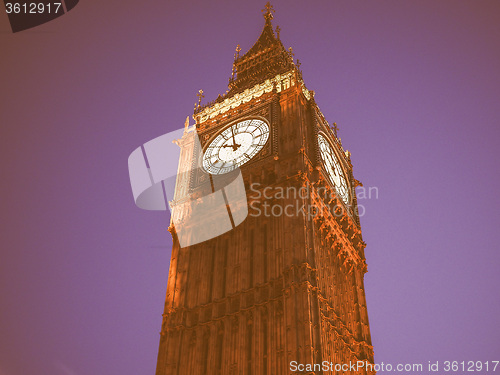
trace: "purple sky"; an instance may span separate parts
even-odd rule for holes
[[[113,0],[101,1],[84,0],[66,15],[35,29],[11,35],[6,14],[0,12],[1,229],[0,288],[0,375],[131,375],[154,374],[171,244],[166,213],[142,211],[134,206],[128,178],[127,159],[131,151],[144,142],[182,126],[187,115],[191,115],[198,89],[204,89],[207,102],[226,90],[236,43],[246,52],[261,33],[263,2],[207,1],[190,2]],[[449,360],[500,361],[500,204],[499,200],[500,92],[500,1],[453,0],[301,1],[273,1],[276,12],[273,24],[281,26],[281,39],[300,58],[306,86],[316,92],[316,100],[328,121],[338,123],[343,144],[352,154],[355,176],[367,187],[378,187],[378,198],[360,200],[367,213],[361,218],[369,272],[364,277],[376,363],[424,363]]]

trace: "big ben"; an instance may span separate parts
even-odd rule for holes
[[[188,130],[178,142],[182,160],[199,159],[200,169],[180,171],[186,163],[179,163],[173,206],[190,194],[196,195],[202,181],[211,181],[240,172],[246,193],[247,214],[243,221],[230,217],[232,229],[214,237],[186,245],[179,240],[179,225],[172,220],[169,229],[174,239],[161,332],[156,375],[179,375],[183,374],[236,375],[332,374],[337,373],[372,374],[373,357],[363,279],[367,269],[354,189],[359,182],[353,177],[351,159],[337,135],[337,127],[328,123],[315,101],[314,92],[306,87],[299,64],[291,49],[286,49],[280,38],[280,30],[272,27],[273,9],[269,2],[264,10],[264,28],[254,45],[244,54],[237,47],[227,93],[206,104],[195,105],[193,127],[200,141],[199,148],[190,146]],[[354,363],[364,364],[355,368],[342,366]]]

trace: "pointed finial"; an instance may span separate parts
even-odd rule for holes
[[[235,63],[233,63],[231,76],[230,78],[230,82],[232,82],[234,80],[235,76]]]
[[[338,137],[337,133],[338,131],[339,130],[337,125],[335,121],[332,126],[332,128],[336,137]]]
[[[201,106],[201,101],[203,97],[204,99],[203,91],[204,90],[200,89],[198,95],[197,93],[198,99],[198,107]]]
[[[280,35],[281,27],[280,29],[279,24],[276,28],[277,39],[279,40],[280,39]]]
[[[271,21],[273,19],[273,15],[272,12],[276,12],[275,11],[269,1],[268,1],[265,6],[265,9],[262,9],[263,14],[264,12],[264,17],[266,21],[266,23]]]
[[[289,54],[293,62],[294,53],[292,47],[289,47]]]
[[[239,57],[239,52],[240,54],[241,48],[239,44],[236,47],[236,51],[234,55],[234,60],[232,70],[231,79],[229,80],[234,80],[235,75],[236,71],[236,66],[235,68],[236,61]]]
[[[189,120],[190,122],[189,117],[188,115],[185,121],[185,128],[186,130],[189,126]]]

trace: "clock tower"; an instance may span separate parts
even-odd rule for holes
[[[206,241],[182,247],[174,223],[169,227],[173,240],[173,245],[162,326],[156,374],[161,375],[257,375],[320,374],[372,374],[373,357],[363,280],[367,269],[354,189],[358,183],[353,177],[350,155],[341,145],[336,126],[330,127],[315,101],[314,92],[306,89],[298,60],[281,44],[279,28],[274,31],[271,22],[274,11],[268,2],[264,11],[265,25],[259,38],[247,52],[241,55],[238,45],[227,93],[204,106],[199,102],[194,111],[195,128],[201,144],[198,150],[187,146],[188,132],[178,143],[181,148],[181,159],[187,155],[200,160],[202,168],[180,174],[177,180],[175,200],[196,192],[199,182],[217,176],[228,176],[239,169],[246,188],[248,215],[240,224],[232,222],[233,229]]]

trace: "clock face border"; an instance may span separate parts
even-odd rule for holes
[[[254,162],[258,159],[258,155],[262,153],[265,149],[269,147],[272,140],[273,127],[268,119],[257,115],[251,115],[239,118],[231,122],[220,128],[211,135],[202,148],[201,156],[202,160],[202,170],[206,173],[214,175],[223,175],[243,166],[250,162]],[[247,125],[252,125],[253,120],[260,121],[259,125],[250,132],[238,132],[235,128],[236,143],[241,142],[251,143],[247,149],[253,149],[250,155],[244,153],[240,155],[233,150],[231,148],[232,132],[228,132],[228,130],[244,122],[249,121]],[[213,169],[206,165],[206,157],[208,149],[212,147],[218,149],[217,153],[210,156],[220,155],[222,147],[228,148],[224,153],[226,157],[230,157],[232,153],[239,156],[231,160],[241,160],[226,167],[218,167],[212,166]],[[259,132],[257,137],[264,136],[264,141],[255,142],[256,137],[252,135],[259,129],[265,129]],[[223,134],[227,132],[228,138],[224,139]],[[223,138],[214,144],[221,135]]]
[[[317,140],[318,146],[318,150],[321,162],[321,167],[323,168],[328,179],[335,189],[336,193],[345,205],[349,206],[352,201],[352,197],[350,193],[350,183],[347,177],[347,174],[340,157],[336,151],[330,140],[330,137],[322,132],[318,132]],[[338,168],[342,174],[339,178],[341,180],[343,179],[345,183],[345,196],[342,192],[341,189],[337,184],[326,165],[327,162],[324,157],[321,149],[321,145],[320,138],[323,138],[325,143],[326,143],[334,157],[334,164],[336,160]],[[335,165],[330,168],[336,170]]]

